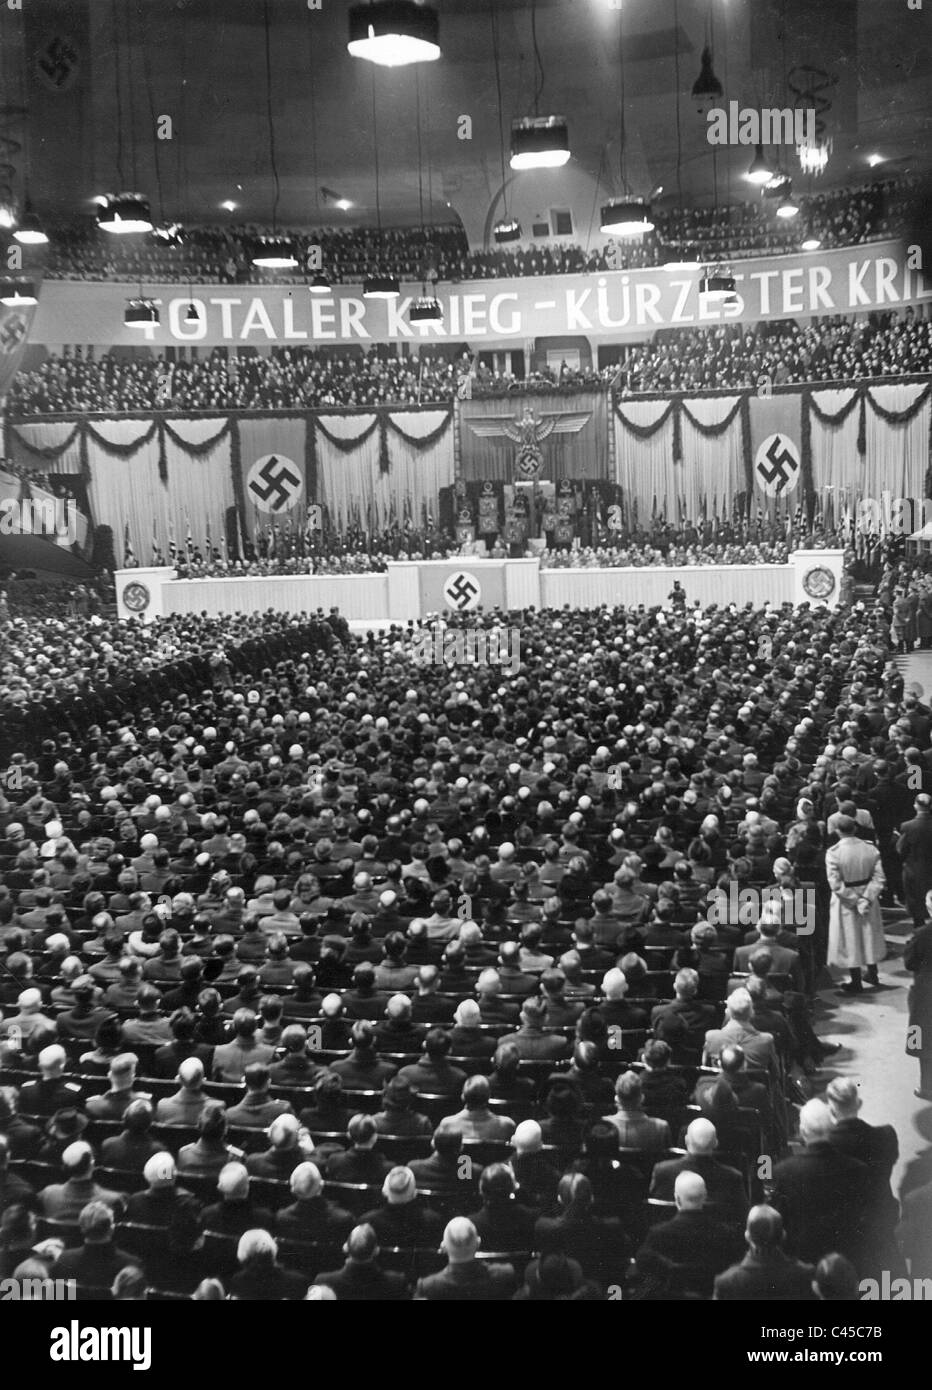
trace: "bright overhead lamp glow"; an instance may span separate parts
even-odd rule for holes
[[[155,300],[145,298],[128,300],[124,315],[124,324],[127,326],[144,328],[158,325],[161,317]]]
[[[312,276],[308,284],[308,289],[311,294],[328,294],[332,291],[329,279],[322,273],[319,272]]]
[[[723,303],[729,300],[736,292],[736,284],[733,274],[716,272],[707,274],[700,280],[699,293],[709,302],[719,302]]]
[[[125,193],[116,195],[106,195],[99,207],[96,220],[99,228],[110,233],[123,235],[144,233],[152,231],[153,224],[148,200],[138,193]]]
[[[600,227],[601,233],[626,237],[646,234],[654,229],[655,224],[652,219],[650,205],[638,200],[614,200],[601,208]]]
[[[200,314],[196,304],[193,301],[188,303],[184,318],[185,323],[191,324],[200,322]]]
[[[373,4],[354,4],[349,11],[349,31],[348,50],[352,56],[362,58],[382,66],[395,67],[437,60],[441,55],[439,40],[439,23],[437,11],[429,5],[415,3],[411,0],[373,0]]]
[[[520,239],[522,233],[520,224],[515,218],[498,222],[493,229],[493,236],[495,241],[500,244],[512,242]]]
[[[697,257],[693,259],[677,259],[674,254],[670,259],[663,263],[662,268],[666,273],[689,272],[694,272],[699,270],[701,266],[701,262]]]
[[[439,301],[435,297],[424,294],[416,301],[409,312],[409,320],[413,323],[417,322],[442,321],[443,317],[443,310]]]
[[[745,175],[747,180],[758,185],[768,184],[772,177],[772,171],[764,157],[762,145],[757,145],[755,149],[755,155]]]
[[[797,216],[800,211],[800,206],[793,197],[788,187],[776,211],[777,216],[783,219],[789,220]]]
[[[24,245],[43,245],[48,243],[49,239],[38,217],[28,205],[13,234],[15,240]]]
[[[567,122],[563,116],[549,116],[520,119],[512,122],[510,167],[515,170],[563,167],[570,158],[570,151]]]
[[[220,209],[230,213],[236,211],[238,205],[235,201],[227,199],[220,204]]]
[[[801,241],[801,249],[805,251],[814,251],[820,249],[822,245],[821,238],[815,235],[810,233]]]
[[[885,162],[884,156],[883,156],[878,153],[872,153],[867,158],[868,165],[872,168],[877,166]]]
[[[291,241],[285,238],[277,237],[259,238],[252,253],[251,260],[253,264],[261,268],[276,269],[287,269],[294,268],[298,263]]]
[[[353,205],[349,199],[341,198],[337,201],[336,206],[339,210],[344,211],[350,210]]]
[[[363,297],[374,299],[389,299],[396,298],[400,293],[400,285],[397,277],[386,275],[373,275],[366,278],[363,287]]]
[[[34,282],[24,280],[20,281],[4,280],[0,282],[0,304],[9,307],[26,307],[39,303]]]
[[[11,229],[15,224],[15,218],[12,209],[7,206],[0,206],[0,229],[7,230]]]

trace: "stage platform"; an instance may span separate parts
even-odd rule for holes
[[[674,582],[680,581],[688,605],[780,606],[784,602],[837,604],[840,585],[842,552],[838,551],[798,551],[787,565],[758,565],[542,570],[539,559],[482,559],[472,556],[388,564],[387,572],[343,576],[307,575],[176,580],[172,568],[138,568],[116,571],[117,607],[120,618],[147,621],[176,614],[216,615],[274,611],[300,614],[336,608],[352,623],[382,627],[391,622],[421,621],[445,611],[467,614],[496,609],[508,612],[536,609],[589,609],[603,605],[667,606]]]

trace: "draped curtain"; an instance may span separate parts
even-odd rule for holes
[[[409,519],[416,526],[424,525],[429,517],[436,520],[440,489],[453,483],[453,429],[450,409],[341,415],[317,414],[313,420],[318,491],[331,523],[339,529],[352,523],[372,532]]]
[[[695,520],[702,514],[702,504],[705,499],[706,514],[712,515],[714,503],[717,514],[729,510],[734,496],[746,490],[743,428],[740,410],[741,396],[710,398],[698,398],[683,402],[682,435],[682,467],[676,470],[679,475],[679,493],[686,501],[685,517]]]
[[[879,499],[884,489],[891,491],[894,497],[919,498],[924,497],[926,473],[929,465],[930,416],[932,412],[929,386],[898,384],[886,386],[871,386],[867,392],[866,431],[866,458],[869,495]],[[907,417],[901,422],[895,422],[890,419],[891,412]]]
[[[865,460],[858,452],[859,412],[856,393],[849,388],[811,392],[809,413],[813,486],[818,503],[823,507],[826,519],[831,525],[844,515],[846,504],[852,505],[855,498],[873,495],[868,484]]]
[[[675,499],[681,486],[682,465],[674,465],[674,427],[673,404],[667,400],[644,402],[626,400],[616,410],[614,419],[615,437],[616,481],[623,491],[624,505],[631,522],[636,517],[641,525],[649,521],[654,512],[663,513],[663,499],[667,498],[668,515],[676,515]]]

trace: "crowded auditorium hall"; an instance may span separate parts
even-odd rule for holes
[[[900,0],[166,0],[29,0],[1,8],[0,366],[0,1304],[30,1302],[21,1337],[32,1366],[116,1359],[166,1375],[195,1301],[612,1301],[683,1304],[691,1346],[711,1326],[704,1302],[768,1303],[722,1325],[722,1361],[895,1362],[881,1303],[932,1300],[932,279],[930,271],[931,6]],[[210,1346],[235,1371],[246,1339],[230,1326]],[[865,1301],[865,1316],[820,1305]]]

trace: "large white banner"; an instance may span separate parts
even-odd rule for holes
[[[920,303],[932,298],[932,286],[914,266],[919,251],[895,240],[837,250],[734,262],[736,296],[732,304],[708,304],[699,292],[700,275],[654,269],[468,282],[436,289],[444,311],[442,321],[410,324],[406,315],[420,292],[419,286],[405,286],[397,301],[365,300],[358,285],[335,286],[329,296],[312,295],[302,286],[196,286],[186,294],[176,285],[146,285],[145,293],[160,302],[160,325],[143,329],[124,327],[124,308],[134,286],[113,283],[45,282],[30,335],[31,342],[50,345],[67,343],[111,346],[145,341],[155,345],[361,345],[395,340],[466,342],[478,346],[552,336],[576,335],[617,340],[644,336],[659,328],[802,317],[827,313],[845,313]],[[199,311],[198,322],[185,321],[192,299]]]

